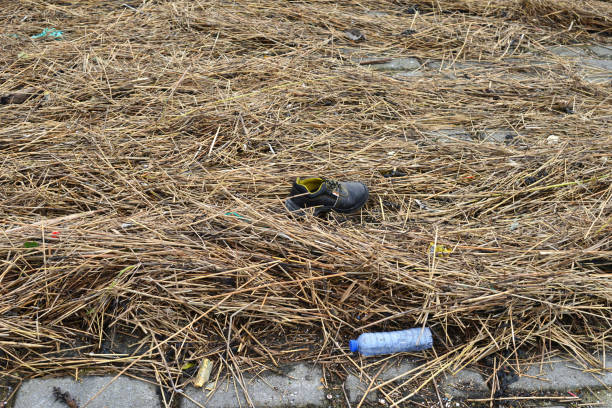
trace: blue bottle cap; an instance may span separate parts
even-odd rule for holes
[[[350,340],[349,343],[349,347],[351,352],[357,352],[359,348],[359,345],[357,340]]]

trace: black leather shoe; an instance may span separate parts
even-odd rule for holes
[[[301,210],[307,208],[314,207],[314,214],[318,215],[326,213],[332,210],[342,213],[349,213],[354,212],[362,208],[365,204],[368,198],[369,193],[367,188],[362,182],[340,182],[319,178],[311,178],[303,179],[297,178],[293,185],[289,198],[285,202],[286,207],[292,212]]]

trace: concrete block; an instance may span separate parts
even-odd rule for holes
[[[441,60],[430,60],[425,64],[428,69],[436,71],[452,70],[459,71],[474,69],[479,69],[488,68],[494,66],[490,63],[486,62],[463,61]]]
[[[594,45],[587,48],[594,54],[601,58],[612,58],[612,46],[606,46]]]
[[[575,57],[584,56],[588,54],[584,49],[580,48],[563,46],[555,46],[548,48],[549,52],[556,55],[566,57]]]
[[[481,136],[483,141],[490,142],[499,143],[503,143],[508,141],[517,136],[516,132],[512,129],[493,129],[491,130],[485,130]]]
[[[612,372],[609,368],[605,373],[601,374],[592,373],[583,371],[574,361],[554,360],[540,366],[540,364],[534,364],[524,373],[528,376],[521,376],[518,381],[509,385],[508,389],[511,391],[522,391],[527,392],[557,390],[565,390],[578,389],[586,387],[599,387],[612,386]],[[612,358],[608,358],[605,367],[612,367]]]
[[[349,399],[352,404],[358,403],[362,399],[363,395],[367,389],[369,382],[366,380],[361,381],[360,378],[354,375],[350,374],[347,378],[345,382],[345,388]],[[376,400],[377,396],[377,391],[368,393],[365,401],[372,402]]]
[[[346,378],[345,386],[351,403],[358,403],[369,386],[369,381],[365,378],[360,379],[358,376],[351,374]],[[416,365],[408,361],[404,360],[399,363],[392,364],[379,374],[375,382],[374,386],[403,374],[414,369]],[[377,400],[378,396],[378,392],[369,392],[365,401],[373,402]],[[401,382],[408,379],[410,375],[405,376],[396,381]],[[371,376],[375,375],[378,369],[367,372]]]
[[[404,58],[396,58],[390,61],[385,63],[375,64],[370,65],[373,69],[383,71],[405,71],[416,70],[420,68],[421,64],[418,59],[409,57]]]
[[[325,393],[321,383],[322,371],[320,367],[304,364],[298,364],[288,368],[288,372],[284,375],[273,373],[268,373],[252,378],[245,378],[247,393],[254,405],[258,407],[278,407],[293,406],[322,405],[325,399]],[[189,398],[208,408],[231,408],[241,406],[247,406],[245,394],[239,384],[231,380],[222,381],[211,396],[207,398],[208,392],[189,386],[185,391],[185,396],[180,407],[184,408],[198,407]]]
[[[589,75],[583,76],[583,79],[587,82],[595,84],[607,85],[612,84],[612,73],[608,74],[594,75]]]
[[[488,396],[489,390],[485,382],[485,378],[477,371],[469,369],[464,369],[454,375],[454,376],[448,373],[444,375],[441,383],[441,387],[444,394],[452,397],[469,398]]]
[[[591,58],[586,58],[582,60],[581,60],[584,65],[588,65],[589,66],[598,68],[609,71],[612,71],[612,60],[597,59]]]
[[[399,72],[393,75],[393,78],[400,80],[408,80],[412,78],[416,78],[423,77],[424,73],[420,70],[417,70],[413,71]]]
[[[81,407],[85,403],[112,380],[114,376],[92,376],[83,378],[81,382],[75,381],[72,377],[54,378],[46,379],[42,378],[25,381],[18,391],[15,401],[14,408],[66,408],[66,404],[55,399],[52,388],[57,387],[63,392],[68,392],[77,402]],[[119,408],[142,407],[153,408],[162,407],[156,391],[157,386],[123,376],[116,380],[86,407],[91,408]]]
[[[383,381],[387,381],[412,370],[417,367],[417,365],[409,361],[404,360],[399,363],[393,364],[380,374],[378,378]],[[411,374],[408,374],[397,381],[404,381],[410,378]]]

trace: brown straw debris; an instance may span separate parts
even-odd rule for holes
[[[46,2],[31,0],[0,7],[0,98],[0,185],[0,367],[5,378],[112,372],[153,379],[170,392],[163,397],[168,405],[194,374],[183,366],[208,358],[216,363],[210,381],[228,373],[244,384],[243,374],[302,360],[322,363],[327,376],[386,363],[349,355],[346,344],[362,332],[429,326],[435,332],[435,350],[417,354],[427,363],[393,382],[364,377],[392,403],[400,403],[445,370],[455,371],[495,355],[498,363],[522,369],[517,350],[572,353],[583,368],[599,364],[593,353],[611,347],[610,276],[612,219],[611,97],[609,84],[584,81],[575,62],[542,51],[559,44],[609,43],[611,4],[597,1],[563,2],[462,0],[406,3],[391,1],[297,2],[249,1],[97,2]],[[282,206],[294,177],[311,175],[364,182],[370,187],[371,197],[361,214],[293,219]],[[417,59],[426,73],[412,78],[374,69],[396,57]],[[62,38],[29,38],[48,26],[63,31]],[[433,241],[453,252],[433,255],[429,249]],[[344,33],[354,29],[366,39],[352,42]],[[496,128],[506,133],[496,142],[489,137]],[[398,395],[398,384],[413,385]]]

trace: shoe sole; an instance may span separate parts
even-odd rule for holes
[[[369,197],[369,192],[368,187],[364,185],[365,191],[366,189],[365,199],[361,202],[350,208],[346,209],[337,209],[332,207],[326,206],[314,207],[314,215],[316,216],[324,214],[332,210],[337,212],[346,214],[354,212],[358,210],[364,206],[367,201]],[[305,215],[304,209],[295,204],[291,198],[285,200],[285,205],[288,210],[293,213],[300,215]]]
[[[305,209],[300,207],[294,203],[291,198],[285,201],[285,205],[288,210],[295,215],[302,216],[306,215]],[[314,208],[314,215],[317,216],[324,214],[330,211],[332,207],[321,206],[319,207],[307,207],[310,208]]]

